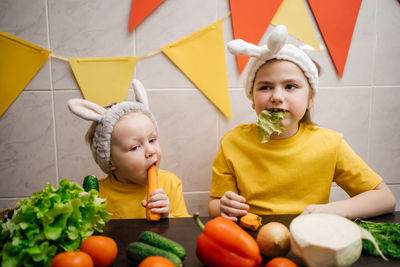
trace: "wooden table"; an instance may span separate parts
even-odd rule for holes
[[[201,232],[192,218],[176,218],[172,219],[163,219],[158,222],[148,222],[144,219],[111,220],[106,226],[103,233],[100,234],[112,237],[118,244],[118,256],[112,266],[129,266],[130,262],[126,255],[126,249],[129,243],[137,241],[139,236],[143,231],[148,230],[158,233],[181,244],[186,249],[187,255],[184,261],[184,266],[189,267],[197,267],[204,266],[197,258],[195,252],[197,239]],[[353,266],[400,266],[400,260],[390,260],[388,263],[379,257],[369,255],[363,252],[360,258],[355,262]],[[268,215],[262,217],[262,221],[263,225],[273,221],[280,222],[288,226],[297,215]],[[367,220],[377,222],[400,222],[400,211],[395,213],[366,219]],[[298,257],[291,252],[286,256],[295,262],[299,266],[305,266]],[[200,217],[201,221],[205,223],[211,219],[211,217]],[[265,266],[269,259],[264,257],[262,266]],[[249,231],[249,232],[255,238],[258,233]]]

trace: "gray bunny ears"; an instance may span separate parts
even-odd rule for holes
[[[148,116],[152,121],[156,130],[158,129],[155,118],[149,109],[148,100],[146,91],[141,82],[137,80],[133,80],[132,85],[135,95],[136,102],[134,101],[127,101],[118,103],[107,109],[89,101],[82,99],[70,99],[67,104],[71,112],[81,118],[87,120],[97,122],[97,124],[92,142],[91,148],[93,156],[96,162],[106,174],[112,174],[109,168],[110,156],[111,135],[114,127],[121,117],[128,113],[135,112],[139,112]]]
[[[103,107],[84,99],[79,99],[70,99],[67,104],[71,112],[85,120],[100,122],[106,114],[107,110]],[[149,108],[148,100],[146,92],[144,87],[139,80],[132,80],[132,86],[134,90],[135,96],[137,102],[142,104],[146,107]],[[120,102],[123,103],[125,102]]]
[[[315,93],[318,88],[318,72],[317,68],[309,56],[302,50],[290,44],[287,44],[288,34],[286,27],[287,26],[281,25],[275,27],[269,36],[267,41],[267,45],[257,46],[246,42],[240,39],[233,40],[228,43],[227,46],[229,52],[235,55],[242,55],[251,57],[246,75],[244,79],[244,85],[247,97],[252,99],[252,89],[255,76],[258,69],[267,61],[273,59],[279,59],[291,61],[300,67],[303,71]]]

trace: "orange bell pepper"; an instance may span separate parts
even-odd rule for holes
[[[219,216],[207,222],[205,226],[202,224],[197,213],[193,217],[203,232],[199,237],[197,241],[196,254],[199,260],[204,264],[211,267],[255,267],[261,264],[262,260],[259,247],[254,238],[235,223],[225,217]]]

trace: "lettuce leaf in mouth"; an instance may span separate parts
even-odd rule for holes
[[[34,193],[30,198],[24,199],[18,202],[19,208],[14,211],[13,217],[5,222],[0,222],[0,248],[1,266],[50,266],[52,259],[58,252],[78,250],[82,241],[96,231],[102,232],[104,225],[110,220],[111,215],[106,209],[106,203],[105,199],[99,198],[97,190],[92,190],[85,195],[79,196],[85,190],[77,184],[64,179],[59,182],[60,187],[56,190],[49,182],[42,191]]]
[[[259,114],[258,118],[258,122],[256,123],[257,129],[257,134],[259,138],[260,138],[262,143],[266,143],[270,140],[270,136],[273,132],[277,132],[279,134],[281,133],[286,129],[280,126],[280,121],[285,115],[285,111],[281,110],[277,111],[272,111],[264,110]]]

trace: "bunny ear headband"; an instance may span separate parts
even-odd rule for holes
[[[252,88],[257,70],[267,61],[273,59],[278,59],[291,61],[300,67],[303,71],[315,93],[318,88],[318,72],[317,68],[308,55],[300,49],[288,43],[287,45],[288,33],[285,25],[279,25],[272,31],[268,38],[267,45],[257,46],[246,42],[240,39],[230,41],[227,45],[229,52],[235,55],[243,55],[252,57],[250,60],[247,73],[244,80],[244,85],[247,97],[252,100]]]
[[[117,103],[108,109],[106,109],[96,104],[86,100],[80,99],[70,99],[67,104],[71,112],[83,119],[96,122],[98,123],[96,127],[94,136],[92,142],[91,150],[95,160],[104,172],[108,174],[112,174],[109,168],[110,156],[111,135],[114,127],[121,117],[130,112],[141,112],[148,116],[152,121],[157,131],[157,124],[155,118],[149,109],[147,95],[144,87],[139,80],[133,80],[132,84],[137,102],[129,101]]]

